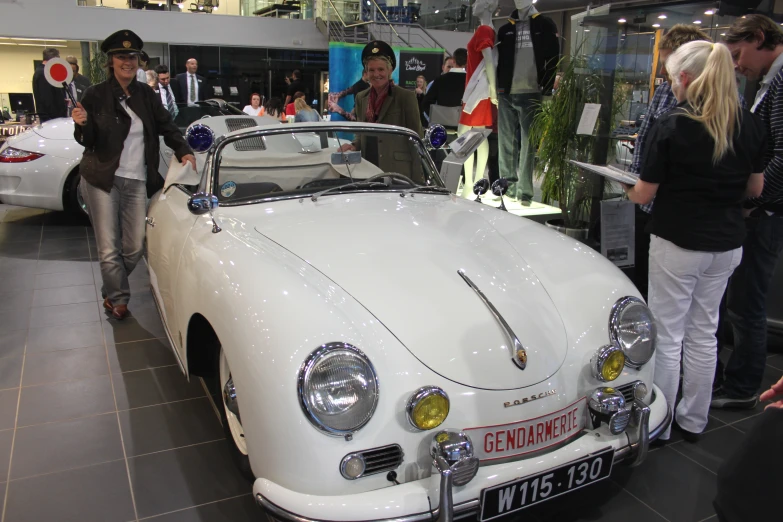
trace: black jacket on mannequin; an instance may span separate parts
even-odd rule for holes
[[[546,95],[551,94],[560,58],[560,43],[555,23],[549,18],[537,13],[530,18],[531,39],[535,56],[539,84],[542,89],[542,93]],[[498,93],[510,94],[510,90],[514,72],[516,41],[516,25],[514,21],[518,20],[518,10],[514,10],[511,14],[509,23],[502,26],[497,32],[498,50],[497,87]]]

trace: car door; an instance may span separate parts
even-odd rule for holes
[[[147,252],[150,277],[154,293],[171,340],[178,355],[183,356],[180,333],[177,329],[176,304],[174,300],[178,270],[183,249],[192,228],[198,217],[190,212],[186,204],[191,194],[183,186],[173,185],[155,197],[149,207],[147,221]]]

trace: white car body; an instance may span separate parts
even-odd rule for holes
[[[476,511],[484,488],[544,471],[611,447],[617,460],[634,456],[641,446],[630,430],[613,436],[604,425],[592,430],[584,403],[592,391],[604,385],[590,371],[591,356],[609,341],[609,314],[620,297],[639,295],[635,287],[616,267],[589,247],[532,221],[451,195],[421,193],[405,198],[398,192],[371,192],[261,201],[254,204],[217,207],[212,215],[193,215],[187,207],[191,194],[183,186],[173,186],[153,197],[149,208],[148,259],[153,292],[175,352],[186,375],[205,365],[200,344],[206,324],[215,334],[232,370],[258,502],[276,517],[288,520],[366,521],[371,520],[428,520],[439,511],[440,478],[429,452],[434,433],[447,426],[471,434],[476,451],[486,458],[473,480],[452,490],[456,515]],[[304,360],[320,345],[340,341],[358,347],[374,364],[380,384],[378,404],[370,422],[347,438],[330,436],[314,428],[303,413],[296,383]],[[550,447],[537,445],[534,453],[484,452],[495,436],[476,428],[498,426],[553,414],[572,415],[575,407],[588,427]],[[346,454],[396,444],[401,447],[405,458],[396,470],[398,486],[389,481],[386,472],[346,481],[339,468]],[[419,432],[406,419],[406,404],[413,391],[430,384],[446,391],[452,407],[442,427]],[[672,419],[662,394],[653,384],[654,357],[639,370],[626,366],[612,387],[641,380],[648,385],[649,429],[654,439]],[[522,371],[509,360],[508,339],[487,306],[457,273],[465,272],[501,313],[527,349],[527,367]],[[291,124],[291,132],[326,129],[330,124]],[[200,189],[207,188],[211,165],[208,159]]]
[[[44,156],[30,161],[17,163],[0,163],[0,199],[3,203],[58,211],[68,210],[69,200],[69,193],[76,185],[71,186],[71,181],[78,183],[72,176],[78,176],[78,168],[84,148],[74,139],[74,122],[69,117],[51,120],[10,138],[0,148],[0,153],[10,147],[20,150],[40,154]],[[160,137],[160,154],[159,173],[165,178],[173,154]],[[244,114],[229,117],[217,116],[214,125],[226,131],[224,118],[243,118],[255,120],[256,125],[270,124],[269,119],[251,116]]]

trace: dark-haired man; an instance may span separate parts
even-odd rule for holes
[[[49,84],[44,75],[44,67],[48,60],[60,57],[59,50],[55,48],[47,48],[43,50],[42,60],[43,59],[42,65],[36,68],[32,81],[32,85],[36,108],[36,110],[42,123],[53,119],[67,117],[67,109],[64,89],[55,87]]]
[[[466,75],[465,66],[467,62],[467,50],[463,48],[459,48],[454,51],[453,56],[454,66],[445,71],[443,74],[435,79],[426,94],[422,106],[422,111],[429,114],[431,104],[436,104],[440,106],[451,107],[461,106],[466,84]]]
[[[173,90],[170,85],[171,78],[169,69],[167,65],[163,64],[156,66],[155,71],[158,76],[158,80],[159,90],[163,106],[165,106],[174,120],[179,112]]]
[[[734,349],[725,370],[725,380],[713,395],[711,408],[752,408],[757,404],[766,363],[767,345],[766,301],[774,271],[783,248],[783,114],[780,109],[783,105],[783,32],[778,24],[765,16],[751,14],[736,20],[726,33],[724,40],[732,54],[736,70],[751,80],[761,79],[761,83],[751,110],[759,116],[766,126],[768,143],[764,164],[764,185],[761,197],[749,200],[745,203],[747,236],[743,245],[743,257],[730,282],[727,296],[728,315],[734,331]]]
[[[293,70],[290,83],[287,88],[285,103],[286,107],[294,101],[294,97],[299,91],[306,94],[306,90],[303,87],[301,79],[301,70]]]

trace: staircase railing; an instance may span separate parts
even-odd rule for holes
[[[345,42],[349,41],[356,42],[363,41],[367,42],[374,38],[393,43],[395,36],[402,45],[410,47],[409,41],[401,36],[374,0],[368,0],[373,8],[373,21],[363,21],[347,24],[332,0],[327,0],[319,3],[322,10],[316,18],[317,27],[325,29],[327,38],[331,41]],[[374,36],[369,26],[377,28],[383,27],[388,28],[389,36],[388,40]],[[375,13],[379,13],[385,23],[375,22]],[[320,17],[321,23],[317,22]],[[384,31],[379,29],[379,33]]]

